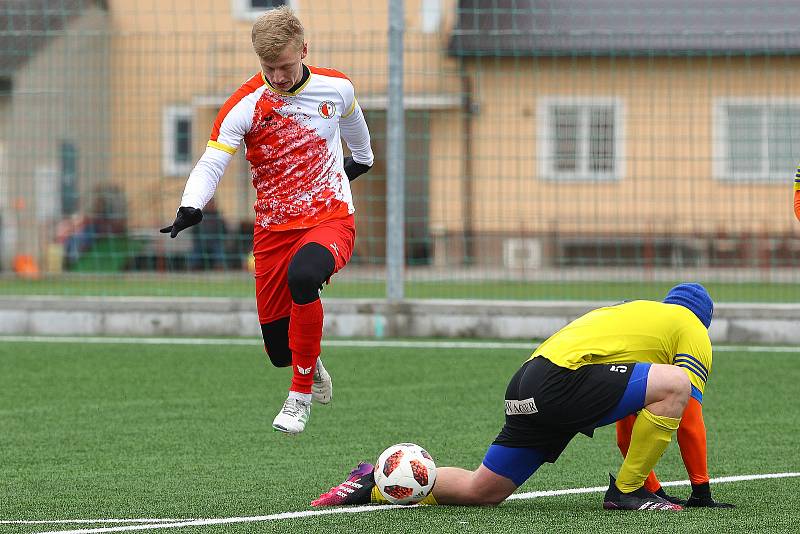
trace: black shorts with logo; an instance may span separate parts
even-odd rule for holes
[[[511,379],[506,392],[506,423],[493,444],[509,447],[531,447],[546,453],[546,461],[554,462],[577,433],[583,433],[591,437],[596,424],[617,405],[626,390],[634,365],[589,364],[575,370],[560,367],[544,357],[537,356],[523,365]]]

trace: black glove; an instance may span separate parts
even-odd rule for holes
[[[661,486],[654,494],[674,504],[685,506],[687,503],[687,501],[678,497],[667,494]]]
[[[183,230],[199,223],[203,219],[202,211],[199,209],[191,207],[179,207],[174,223],[167,227],[160,229],[160,233],[170,233],[170,238],[175,238],[179,232]]]
[[[715,501],[711,495],[710,486],[708,482],[701,484],[692,484],[692,491],[691,495],[686,503],[686,507],[700,507],[723,508],[734,508],[734,505]]]
[[[353,181],[359,176],[367,172],[371,169],[371,166],[364,164],[356,162],[352,157],[349,156],[344,158],[344,171],[347,176],[349,181]]]

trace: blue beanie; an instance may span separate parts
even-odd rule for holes
[[[713,313],[713,302],[707,290],[701,285],[697,283],[682,283],[672,288],[664,299],[664,303],[681,305],[692,311],[707,328],[709,328]]]

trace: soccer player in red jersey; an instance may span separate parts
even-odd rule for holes
[[[260,62],[262,70],[245,82],[223,105],[216,118],[206,150],[190,174],[174,223],[160,231],[174,237],[182,230],[200,222],[204,206],[211,199],[224,170],[243,141],[251,168],[252,182],[256,190],[254,242],[256,297],[265,350],[275,367],[292,367],[293,374],[288,397],[273,423],[274,430],[294,434],[304,431],[313,400],[326,405],[332,398],[332,382],[319,357],[323,323],[323,309],[319,296],[323,283],[345,266],[352,254],[355,239],[354,208],[349,182],[370,169],[373,163],[369,131],[349,78],[335,70],[304,65],[307,48],[302,24],[290,8],[281,7],[263,13],[252,26],[252,44]],[[341,138],[347,143],[353,157],[343,157]]]

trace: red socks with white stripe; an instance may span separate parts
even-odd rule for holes
[[[321,300],[316,300],[307,304],[292,303],[289,325],[289,347],[292,353],[292,363],[293,375],[290,391],[309,396],[305,398],[310,401],[311,389],[317,360],[321,352],[321,342],[323,326],[323,310]]]

